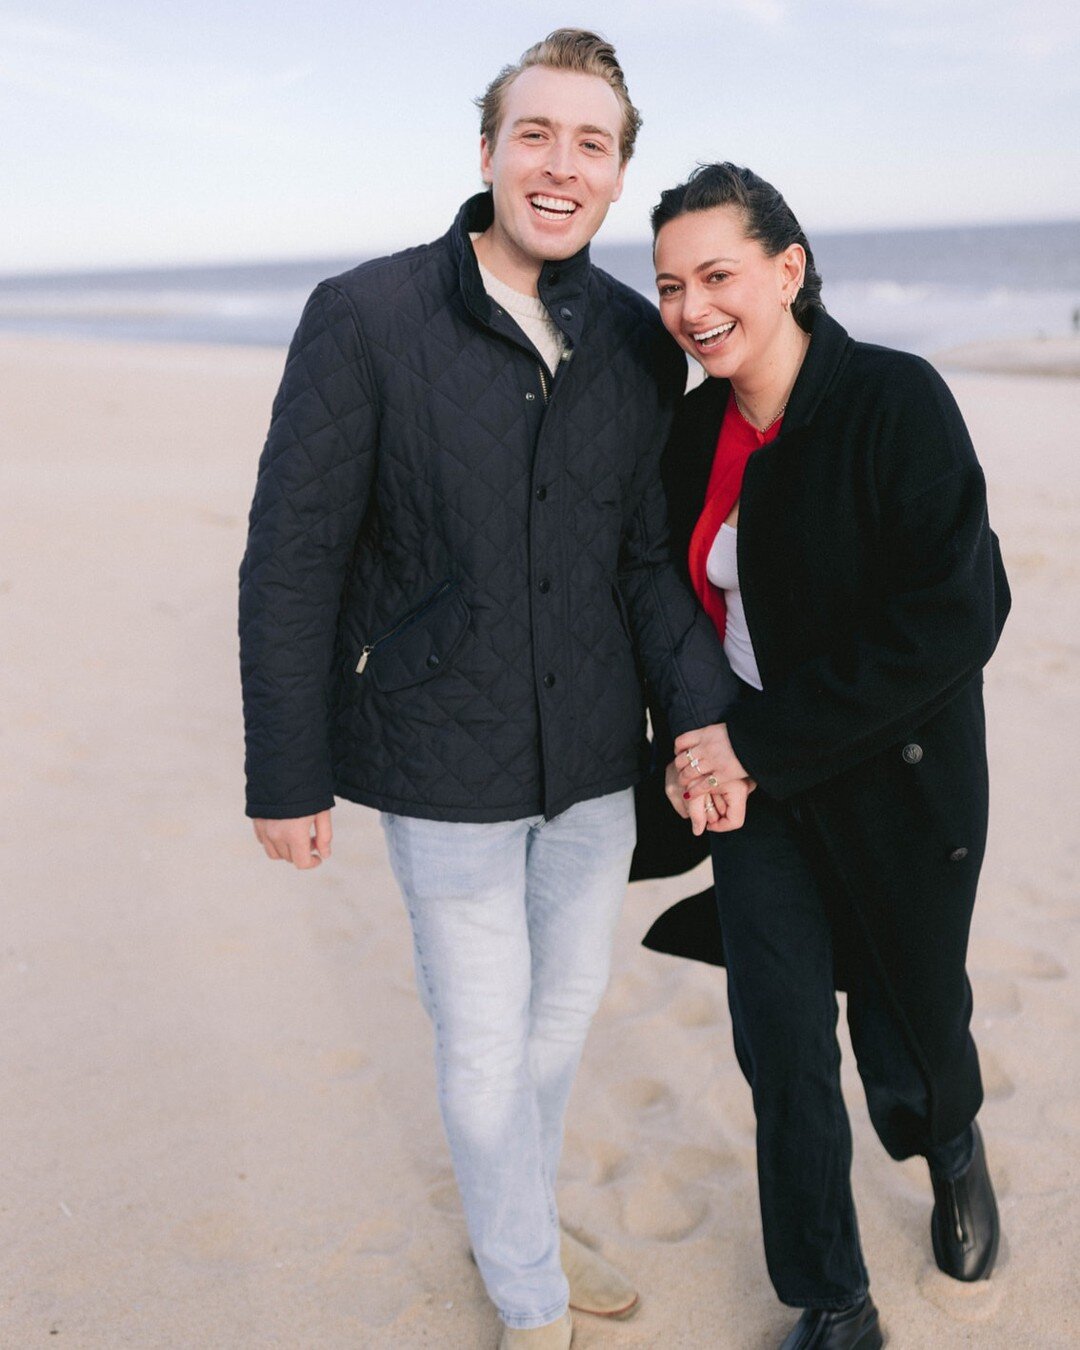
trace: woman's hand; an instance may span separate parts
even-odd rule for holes
[[[677,762],[673,761],[667,767],[665,774],[665,792],[675,811],[685,819],[689,819],[694,835],[701,835],[706,829],[712,832],[723,832],[740,828],[744,822],[747,797],[756,785],[752,781],[745,779],[719,784],[704,794],[686,799]]]
[[[728,736],[726,725],[721,723],[684,733],[675,740],[676,762],[684,800],[688,802],[715,793],[725,785],[748,778],[747,772],[736,756]]]

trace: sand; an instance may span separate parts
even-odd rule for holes
[[[254,470],[283,356],[276,351],[0,339],[2,697],[4,751],[0,1033],[6,1062],[0,1109],[0,1347],[23,1348],[495,1347],[497,1323],[472,1266],[435,1106],[428,1028],[413,990],[407,927],[372,812],[340,807],[333,861],[308,875],[264,859],[243,816],[233,594]],[[1026,376],[949,374],[988,470],[993,512],[1015,589],[1015,611],[988,676],[995,817],[970,956],[988,1098],[982,1117],[1006,1234],[994,1280],[968,1288],[939,1276],[929,1255],[929,1182],[920,1163],[892,1164],[876,1142],[846,1053],[846,1083],[856,1141],[855,1186],[875,1294],[896,1350],[1071,1346],[1080,1342],[1077,1275],[1080,1162],[1077,971],[1078,536],[1080,381]],[[632,887],[619,933],[613,982],[590,1040],[570,1111],[561,1200],[566,1219],[639,1279],[644,1305],[634,1321],[611,1325],[579,1317],[576,1347],[741,1350],[776,1345],[792,1318],[770,1292],[758,1233],[751,1103],[732,1056],[722,973],[644,951],[637,942],[651,920],[685,882]]]

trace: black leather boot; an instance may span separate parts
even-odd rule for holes
[[[950,1181],[931,1176],[935,1200],[931,1224],[932,1244],[937,1265],[946,1274],[957,1280],[971,1282],[989,1278],[998,1252],[1000,1232],[997,1206],[987,1167],[982,1137],[977,1123],[973,1123],[975,1142],[973,1155],[969,1166],[959,1177]]]
[[[868,1293],[863,1301],[851,1308],[840,1310],[806,1309],[795,1326],[782,1343],[780,1350],[878,1350],[884,1343],[878,1312]]]

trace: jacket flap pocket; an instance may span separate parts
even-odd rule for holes
[[[388,692],[406,688],[431,679],[442,671],[467,631],[470,617],[469,609],[459,590],[455,586],[445,596],[397,633],[381,641],[372,651],[366,673],[380,691]]]

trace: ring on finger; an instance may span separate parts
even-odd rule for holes
[[[710,799],[709,801],[706,802],[705,809],[706,813],[716,813],[716,808]]]
[[[700,760],[692,756],[689,761],[690,766],[696,771],[700,768]]]
[[[718,785],[718,779],[713,775],[709,775],[707,779],[707,783],[710,788],[716,788]]]

